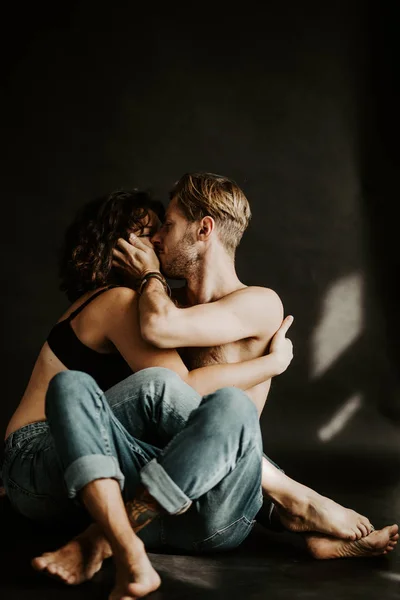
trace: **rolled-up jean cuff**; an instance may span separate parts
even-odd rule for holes
[[[105,478],[111,478],[118,481],[122,492],[125,478],[120,469],[117,459],[112,456],[108,456],[101,454],[94,454],[81,457],[73,462],[67,469],[65,473],[65,480],[69,498],[74,498],[79,491],[87,484],[95,480]]]
[[[156,459],[153,459],[140,470],[140,477],[141,481],[148,491],[165,510],[171,515],[177,514],[186,509],[192,502],[186,495],[173,481]]]

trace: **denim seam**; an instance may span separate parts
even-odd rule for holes
[[[109,438],[107,434],[107,430],[101,422],[100,418],[103,407],[103,402],[101,398],[104,395],[103,392],[96,391],[95,394],[97,401],[96,411],[95,415],[99,425],[99,429],[102,436],[106,451],[107,456],[112,456],[110,442]]]
[[[253,445],[250,450],[248,449],[246,450],[235,464],[233,468],[232,468],[226,473],[225,477],[232,473],[235,468],[239,465],[243,458],[247,457],[252,452],[256,450],[257,450],[257,446]],[[157,457],[157,461],[160,465],[163,468],[159,461],[164,455],[165,451],[167,451],[169,445],[183,432],[179,432],[169,443],[163,450],[160,456],[161,457]],[[202,492],[199,497],[203,495],[203,494],[208,492]],[[183,493],[189,497],[187,493],[188,492],[183,492]],[[221,471],[225,468],[223,467],[219,470]],[[193,497],[189,499],[193,500]],[[173,480],[171,476],[172,482]]]
[[[126,397],[122,400],[120,402],[114,403],[112,405],[112,409],[115,409],[120,406],[126,403],[130,403],[136,396],[136,394],[133,394],[133,395]]]
[[[232,527],[241,522],[244,522],[249,528],[253,527],[256,521],[255,520],[251,521],[245,516],[243,515],[228,525],[216,531],[209,537],[198,541],[193,542],[193,547],[197,549],[199,545],[206,543],[210,541],[218,535],[222,534]]]
[[[8,446],[10,449],[15,448],[20,448],[28,442],[40,436],[43,432],[44,431],[37,431],[34,433],[32,433],[23,437],[22,436],[19,440],[18,437],[14,443],[14,437],[11,444],[5,444],[6,450]]]
[[[28,491],[21,487],[14,481],[10,478],[7,478],[7,487],[13,488],[15,490],[24,494],[25,496],[37,499],[45,499],[50,497],[49,495],[37,494],[33,492]]]
[[[129,433],[118,419],[113,413],[111,413],[110,418],[111,420],[116,426],[125,437],[127,435],[125,434],[131,435]],[[130,442],[129,438],[126,438],[125,441],[134,452],[139,455],[143,458],[146,458],[146,456],[139,446],[135,445]],[[111,451],[110,450],[110,455],[112,455]]]
[[[246,521],[250,526],[251,522],[244,516],[242,516],[237,519],[228,525],[216,531],[210,536],[209,537],[202,540],[201,539],[201,543],[210,541],[212,539],[217,535],[218,535],[224,532],[233,526],[241,521]]]
[[[10,447],[5,449],[5,453],[11,453],[14,449],[17,454],[23,457],[29,458],[33,458],[37,456],[38,452],[43,452],[47,451],[51,449],[51,445],[45,448],[41,448],[32,452],[33,451],[25,451],[24,448],[28,443],[32,441],[39,436],[39,434],[26,438],[14,444]]]
[[[164,400],[164,408],[166,406],[166,407],[169,412],[174,414],[175,417],[183,424],[187,423],[186,422],[181,416],[179,412],[175,410],[172,406],[168,405],[167,406],[165,405],[165,398]],[[130,403],[136,396],[137,395],[132,395],[128,397],[123,398],[125,399],[117,403],[113,403],[112,408],[113,410],[116,409],[122,405],[126,403]],[[152,416],[152,421],[154,424],[158,424],[159,420],[155,418],[154,413]],[[151,396],[150,400],[152,401],[153,399]]]
[[[6,440],[4,441],[5,447],[12,446],[10,447],[15,447],[26,441],[34,438],[40,435],[45,431],[48,431],[49,429],[47,422],[40,421],[31,423],[18,429],[7,436]],[[23,433],[21,430],[25,429],[25,428],[30,430]]]
[[[179,412],[176,410],[171,406],[164,403],[164,410],[169,413],[167,414],[171,414],[173,415],[175,420],[179,421],[179,422],[183,427],[187,422],[187,420],[183,419]],[[158,424],[160,420],[158,419],[153,415],[153,422],[156,426]],[[177,432],[179,433],[175,435],[177,435],[181,432]]]
[[[32,458],[36,457],[39,453],[43,453],[48,452],[48,451],[53,449],[52,446],[47,446],[49,447],[39,449],[34,452],[25,452],[24,453],[23,448],[18,448],[19,452],[19,453],[21,457]]]
[[[158,460],[163,457],[168,450],[172,443],[173,441],[174,443],[176,439],[184,433],[184,430],[182,430],[176,434],[168,443],[162,450],[162,451],[159,458],[158,456]]]

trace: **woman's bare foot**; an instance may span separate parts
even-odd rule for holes
[[[399,537],[397,524],[373,532],[366,537],[355,541],[347,541],[319,535],[309,535],[305,536],[308,549],[315,559],[327,559],[353,557],[372,557],[388,553],[394,549],[397,543]]]
[[[49,575],[57,578],[70,585],[77,585],[92,578],[100,569],[104,560],[112,555],[111,547],[97,524],[92,524],[81,534],[61,548],[53,552],[49,552],[33,559],[32,564],[33,568],[38,571],[44,571]]]
[[[109,596],[109,600],[133,600],[137,598],[141,598],[156,590],[161,585],[161,580],[158,574],[154,569],[145,551],[143,543],[136,537],[129,546],[129,550],[125,549],[124,553],[120,554],[115,550],[114,557],[116,568],[116,582],[114,588]]]

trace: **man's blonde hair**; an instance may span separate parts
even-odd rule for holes
[[[211,173],[187,173],[180,178],[170,192],[170,199],[176,199],[178,206],[188,221],[192,222],[200,220],[206,216],[214,217],[221,242],[229,253],[233,256],[251,217],[251,212],[248,200],[238,185],[232,179]]]

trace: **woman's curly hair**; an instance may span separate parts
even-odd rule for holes
[[[60,289],[66,292],[68,299],[72,302],[88,291],[113,283],[122,283],[121,277],[112,266],[112,251],[116,244],[118,238],[128,239],[129,232],[134,229],[143,230],[146,221],[142,222],[151,210],[163,221],[165,213],[164,205],[153,197],[147,192],[134,189],[129,191],[115,191],[104,197],[99,198],[88,203],[80,210],[66,232],[59,263],[59,273],[61,280]]]

